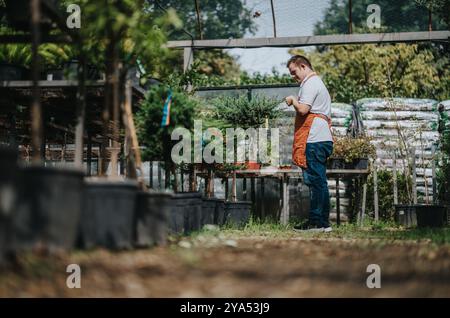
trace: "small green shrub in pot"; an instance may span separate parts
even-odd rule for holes
[[[376,150],[374,146],[371,142],[371,138],[366,136],[353,137],[349,136],[345,136],[343,137],[335,137],[333,148],[333,153],[329,159],[328,164],[329,168],[340,169],[356,167],[357,169],[361,159],[363,162],[361,168],[367,168],[367,161],[376,157]]]

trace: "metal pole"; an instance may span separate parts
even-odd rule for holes
[[[273,30],[275,39],[277,37],[276,30],[276,26],[275,13],[274,9],[273,0],[271,0],[271,8],[273,23]]]

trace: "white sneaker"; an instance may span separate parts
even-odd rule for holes
[[[330,225],[329,227],[325,227],[323,230],[323,232],[327,233],[332,232],[332,228]]]

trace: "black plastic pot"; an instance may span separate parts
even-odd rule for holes
[[[21,66],[7,63],[0,63],[0,81],[9,81],[22,80],[26,79],[28,72],[26,68]]]
[[[345,162],[345,160],[341,158],[329,158],[327,162],[327,168],[330,169],[350,169],[361,170],[368,169],[368,159],[360,158],[362,159],[356,159],[351,162]]]
[[[1,146],[0,147],[0,265],[4,263],[4,259],[7,252],[12,248],[10,244],[11,234],[11,221],[15,208],[18,193],[17,188],[18,169],[17,160],[17,152],[13,149]]]
[[[395,205],[395,213],[394,218],[396,223],[399,225],[406,227],[413,227],[417,226],[416,206],[412,205]]]
[[[447,207],[442,205],[417,205],[416,208],[417,223],[418,227],[442,227],[446,225],[447,221]]]
[[[137,182],[129,180],[111,180],[103,178],[86,178],[85,183],[85,192],[82,217],[81,216],[80,237],[80,246],[87,249],[99,246],[116,250],[132,248],[133,238],[133,226],[138,185]]]
[[[169,216],[171,208],[171,202],[172,194],[163,192],[158,192],[138,191],[137,198],[134,228],[135,231],[134,236],[135,245],[139,247],[147,247],[155,245],[166,245],[167,241]]]
[[[201,225],[202,227],[207,224],[215,224],[214,220],[215,216],[217,203],[221,201],[220,200],[216,198],[203,198],[202,206],[201,219]]]
[[[191,232],[200,230],[201,226],[202,202],[201,194],[198,192],[187,192],[183,193],[177,193],[173,195],[172,202],[172,206],[171,213],[169,221],[169,227],[171,232],[179,234],[183,233],[187,234]]]
[[[71,250],[75,245],[82,207],[83,185],[83,171],[70,168],[66,168],[35,166],[22,167],[20,179],[20,196],[17,210],[13,217],[14,229],[14,241],[18,249],[28,249],[36,247],[52,250]]]
[[[225,206],[225,201],[223,200],[218,200],[216,203],[216,207],[214,215],[214,224],[221,226],[222,226],[226,223]]]
[[[245,226],[248,222],[250,218],[252,203],[251,201],[240,201],[238,202],[225,202],[225,213],[226,223],[234,226],[241,227]]]
[[[397,223],[406,227],[441,227],[446,224],[447,212],[447,207],[442,205],[428,205],[419,204],[415,205],[395,205],[395,220]]]

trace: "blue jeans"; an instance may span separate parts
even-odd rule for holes
[[[303,169],[303,173],[304,183],[310,188],[310,206],[309,223],[322,227],[326,227],[330,226],[329,222],[330,202],[329,190],[326,175],[326,162],[328,157],[332,154],[333,148],[333,144],[330,140],[325,142],[307,143],[306,150],[307,169]]]

